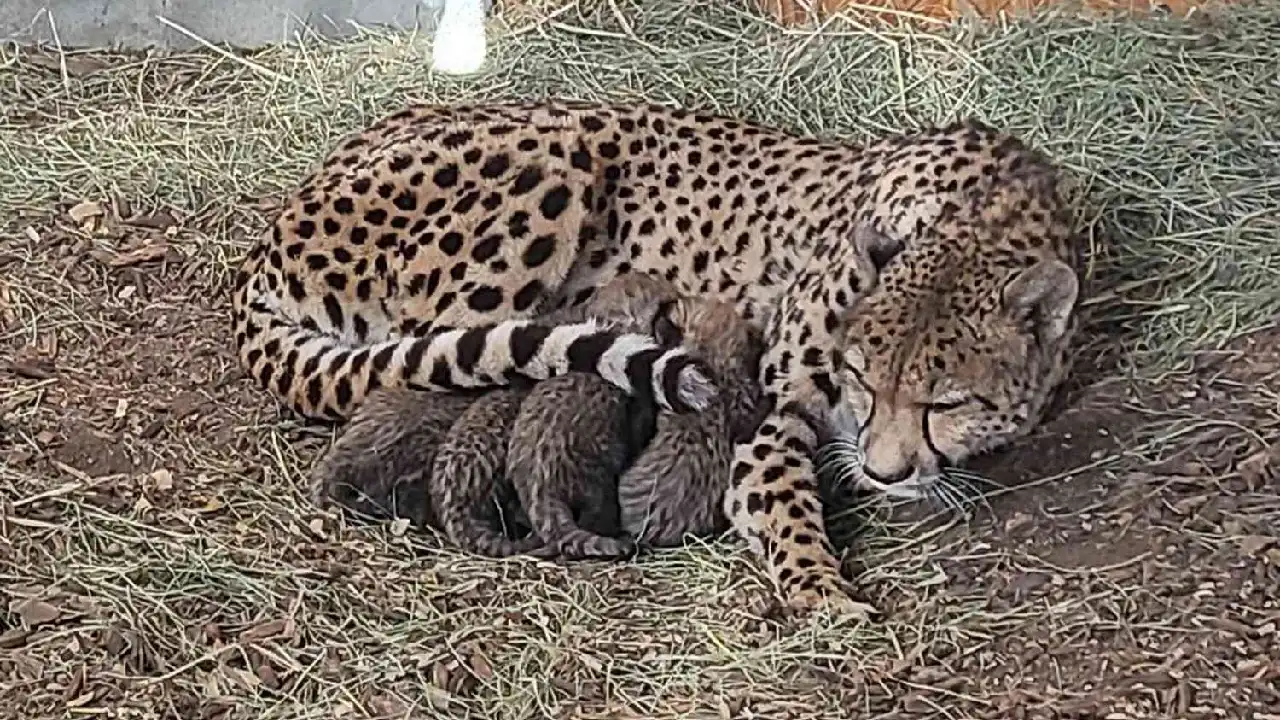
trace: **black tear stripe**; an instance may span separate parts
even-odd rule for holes
[[[459,370],[468,376],[472,376],[486,346],[489,328],[480,327],[464,331],[456,343],[456,363]]]
[[[542,346],[552,331],[553,327],[542,325],[524,325],[513,330],[509,336],[510,350],[513,362],[516,368],[524,368],[531,360],[537,356]]]
[[[652,374],[654,365],[664,352],[659,346],[633,353],[627,360],[625,371],[633,396],[648,399],[652,398]]]
[[[614,334],[606,332],[594,332],[579,337],[570,343],[566,353],[570,371],[599,374],[599,361],[603,356],[614,344],[617,338]]]

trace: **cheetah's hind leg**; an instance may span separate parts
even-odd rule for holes
[[[483,65],[487,52],[487,42],[485,32],[485,10],[486,0],[444,0],[444,6],[434,34],[432,54],[432,67],[437,72],[453,75],[467,75],[477,73]]]

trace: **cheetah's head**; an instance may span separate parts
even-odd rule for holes
[[[907,498],[935,497],[954,505],[956,485],[965,483],[958,467],[972,456],[997,448],[1030,430],[1039,420],[1055,388],[1064,380],[1067,346],[1073,331],[1078,282],[1075,270],[1044,243],[1044,249],[1012,254],[966,253],[949,244],[904,250],[880,272],[879,282],[849,315],[835,361],[842,398],[831,419],[835,438],[826,449],[845,460],[834,465],[864,489]]]

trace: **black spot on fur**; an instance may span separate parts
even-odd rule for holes
[[[481,167],[479,172],[481,176],[486,179],[494,179],[506,172],[510,165],[509,157],[504,153],[490,156]]]
[[[459,233],[455,231],[448,232],[440,239],[439,244],[440,250],[450,256],[456,256],[461,249],[463,242],[463,236]]]
[[[500,288],[490,286],[486,286],[475,289],[468,297],[468,306],[473,310],[480,312],[486,312],[491,311],[500,306],[503,300],[503,294]]]
[[[556,220],[563,212],[567,208],[570,197],[570,192],[568,187],[564,184],[560,184],[546,193],[543,198],[540,204],[540,211],[544,218],[550,221]]]
[[[500,235],[490,235],[478,241],[472,250],[471,257],[477,262],[484,262],[492,258],[499,250],[502,238]]]
[[[332,326],[340,331],[344,328],[345,322],[344,311],[339,301],[336,296],[327,293],[324,297],[323,302],[327,316]]]
[[[452,187],[457,183],[459,175],[457,165],[451,164],[437,170],[433,176],[433,181],[437,187],[444,189]]]
[[[518,175],[512,185],[511,189],[511,193],[518,196],[526,194],[531,191],[542,182],[543,176],[541,169],[535,166],[526,166]]]
[[[519,312],[523,312],[529,309],[537,300],[541,294],[543,288],[543,284],[540,280],[534,279],[527,283],[516,292],[513,297],[513,308]]]
[[[531,269],[539,267],[549,260],[555,252],[557,244],[555,234],[537,236],[528,246],[523,255],[523,261],[526,267]]]

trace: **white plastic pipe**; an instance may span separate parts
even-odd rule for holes
[[[487,46],[485,31],[485,0],[444,0],[443,11],[434,35],[432,54],[432,66],[435,71],[453,75],[464,75],[476,73],[480,70],[486,58]]]

